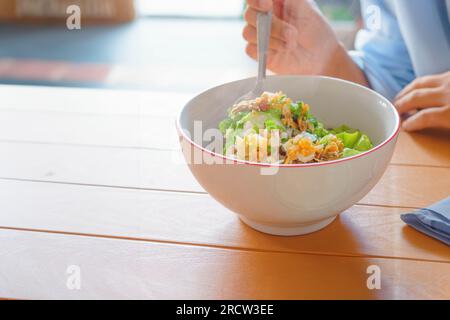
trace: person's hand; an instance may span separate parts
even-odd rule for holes
[[[414,131],[429,128],[446,128],[450,129],[450,71],[442,74],[418,78],[402,90],[395,99],[394,104],[401,115],[413,114],[405,120],[402,127],[407,131]]]
[[[348,55],[345,49],[339,42],[334,32],[314,2],[310,0],[247,0],[248,6],[244,16],[246,25],[243,31],[243,36],[247,43],[246,53],[253,59],[257,59],[257,12],[273,10],[272,26],[267,65],[270,70],[282,74],[301,74],[324,75],[341,78],[367,85],[366,79],[363,73]]]

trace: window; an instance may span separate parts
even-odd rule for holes
[[[141,16],[159,16],[203,18],[233,18],[237,19],[242,17],[242,13],[245,6],[245,0],[136,0],[138,12]],[[332,20],[337,21],[351,21],[359,16],[359,0],[317,0],[317,2],[326,16]]]
[[[215,18],[240,18],[244,7],[244,0],[137,0],[136,2],[138,13],[142,16],[167,16],[192,17]]]

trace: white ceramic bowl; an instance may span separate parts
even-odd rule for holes
[[[394,150],[400,126],[400,120],[397,112],[389,101],[370,89],[342,80],[324,77],[300,76],[272,76],[267,79],[266,90],[271,92],[282,91],[294,100],[302,100],[310,104],[312,113],[329,128],[346,124],[368,134],[375,146],[372,150],[356,156],[329,162],[298,165],[264,165],[242,161],[224,161],[230,159],[206,149],[210,142],[194,137],[194,121],[201,121],[203,129],[217,128],[219,121],[226,117],[227,110],[236,98],[251,90],[255,79],[247,79],[225,84],[211,89],[193,98],[183,109],[177,118],[177,126],[184,155],[195,178],[208,193],[224,206],[237,213],[244,222],[255,229],[269,234],[289,236],[310,233],[323,228],[332,222],[339,213],[347,209],[365,196],[377,183],[387,168]]]

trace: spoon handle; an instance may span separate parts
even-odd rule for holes
[[[257,17],[257,32],[258,54],[258,75],[257,82],[260,86],[266,77],[266,68],[267,52],[269,45],[271,28],[272,12],[270,11],[265,13],[263,12],[258,12]]]

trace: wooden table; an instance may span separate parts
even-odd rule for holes
[[[447,246],[404,225],[398,215],[412,209],[426,206],[450,194],[450,137],[431,133],[401,134],[391,165],[379,184],[362,200],[322,231],[306,236],[285,238],[266,235],[250,229],[232,213],[214,201],[194,180],[180,156],[174,124],[174,115],[191,95],[173,93],[0,86],[0,298],[58,298],[221,299],[410,298],[450,298],[450,251]],[[367,285],[367,267],[377,265],[381,271],[381,290],[368,290]],[[80,288],[69,284],[79,274]]]

